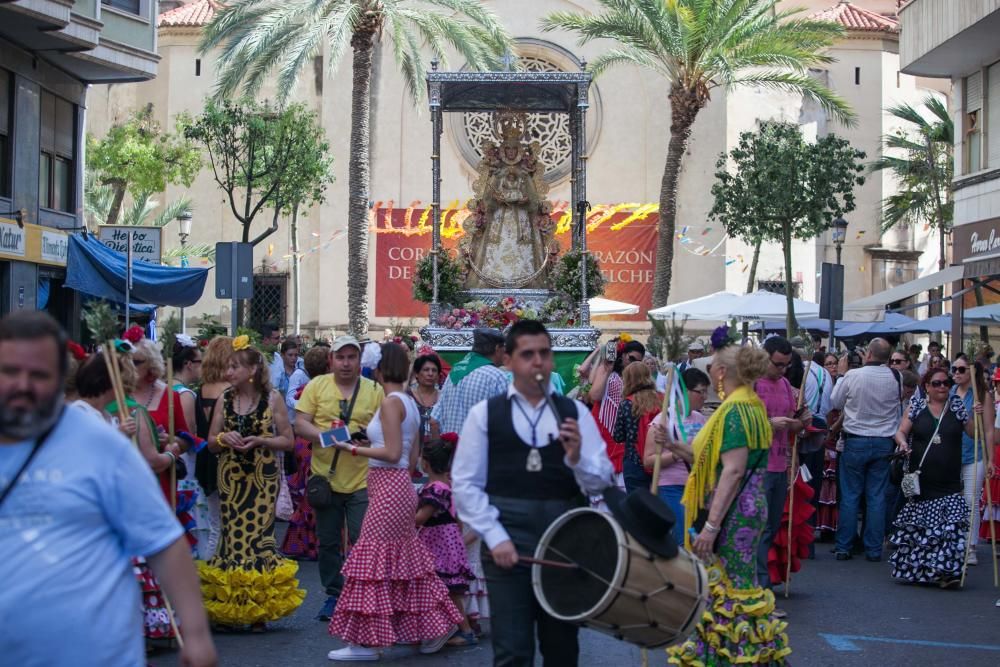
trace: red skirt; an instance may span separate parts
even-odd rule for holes
[[[411,643],[437,638],[447,633],[465,618],[451,601],[447,587],[437,576],[434,557],[418,538],[414,521],[417,509],[417,496],[406,469],[373,468],[368,471],[369,504],[358,541],[354,544],[342,569],[344,586],[329,626],[329,633],[351,644],[372,647],[385,647],[400,643]]]

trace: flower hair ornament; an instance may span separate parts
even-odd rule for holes
[[[87,355],[83,347],[74,341],[67,341],[67,350],[74,359],[78,361],[83,361]]]
[[[250,340],[248,335],[245,334],[235,337],[232,343],[232,347],[234,351],[239,351],[247,349],[250,347]]]
[[[739,337],[729,325],[721,325],[711,332],[710,343],[714,350],[719,350],[727,346],[735,343],[739,341]]]
[[[447,432],[440,435],[439,437],[442,441],[452,445],[453,447],[457,447],[459,441],[459,437],[458,433],[452,432]]]
[[[134,345],[144,338],[144,331],[142,327],[137,325],[134,325],[124,332],[122,337]]]
[[[361,357],[360,364],[362,368],[371,369],[375,369],[378,365],[381,359],[381,345],[375,342],[369,342],[364,347]]]
[[[194,348],[198,346],[194,339],[191,336],[184,334],[179,333],[174,336],[176,344],[177,344],[184,348]]]

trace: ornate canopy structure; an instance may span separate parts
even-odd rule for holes
[[[434,60],[427,76],[428,95],[432,125],[432,246],[434,291],[430,311],[431,326],[424,333],[438,346],[456,348],[466,346],[464,338],[471,340],[471,332],[450,331],[446,333],[435,331],[434,325],[441,310],[438,294],[438,258],[441,251],[441,138],[444,126],[443,114],[450,112],[489,112],[504,110],[533,113],[568,114],[572,148],[570,173],[572,210],[572,245],[574,250],[586,251],[586,213],[589,206],[586,195],[586,119],[592,75],[586,71],[574,72],[527,71],[478,72],[465,71],[451,72],[438,71],[438,64]],[[592,349],[599,333],[590,327],[590,316],[586,283],[586,254],[581,264],[582,299],[579,305],[580,317],[578,327],[552,330],[555,347],[565,349]]]

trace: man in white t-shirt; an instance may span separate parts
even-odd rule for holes
[[[0,320],[0,551],[4,559],[0,601],[0,655],[3,663],[21,667],[145,665],[140,590],[129,558],[145,556],[184,626],[180,663],[193,667],[212,667],[218,663],[202,601],[198,577],[183,530],[169,507],[150,468],[131,443],[109,424],[81,410],[63,410],[63,387],[67,371],[65,334],[56,322],[43,311],[19,311]]]

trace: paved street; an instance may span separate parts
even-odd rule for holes
[[[972,568],[964,591],[946,591],[893,584],[888,578],[888,564],[872,564],[860,557],[848,562],[836,562],[826,545],[817,545],[817,560],[806,562],[802,573],[794,578],[791,599],[778,601],[789,613],[790,635],[793,651],[789,662],[796,666],[839,666],[904,665],[914,667],[925,665],[973,666],[1000,665],[1000,609],[993,605],[1000,593],[992,588],[988,549],[981,544],[979,554],[981,565]],[[273,630],[264,635],[224,635],[215,637],[223,666],[231,667],[330,666],[325,653],[341,644],[326,634],[326,625],[311,618],[322,603],[316,563],[301,563],[300,582],[310,593],[297,614],[273,625]],[[582,632],[581,665],[640,665],[639,649],[591,631]],[[446,650],[435,656],[420,656],[404,649],[396,649],[384,663],[421,665],[427,667],[489,665],[491,656],[488,642],[473,649]],[[151,661],[156,667],[177,664],[170,653],[155,655]],[[650,665],[666,665],[663,651],[651,651]]]

